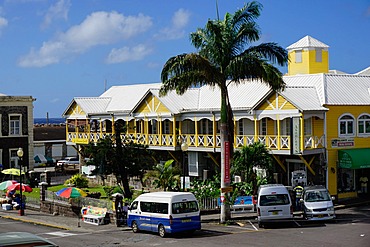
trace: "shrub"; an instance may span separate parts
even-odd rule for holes
[[[89,183],[88,179],[84,177],[84,176],[80,174],[76,174],[69,179],[65,181],[65,185],[72,184],[76,187],[79,188],[84,188],[88,187],[88,183]]]

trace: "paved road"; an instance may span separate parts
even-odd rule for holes
[[[178,235],[163,239],[154,233],[139,233],[135,234],[128,228],[112,228],[108,230],[97,226],[94,232],[85,232],[69,230],[64,230],[35,225],[7,219],[0,218],[0,232],[17,231],[26,231],[31,232],[53,241],[61,246],[160,246],[193,247],[200,246],[205,247],[226,246],[230,247],[237,246],[301,246],[299,247],[323,246],[368,247],[370,242],[370,209],[367,205],[363,207],[359,207],[344,209],[337,212],[339,218],[334,222],[329,223],[321,222],[316,223],[304,221],[298,218],[293,222],[271,226],[267,229],[259,229],[257,223],[253,220],[242,220],[231,225],[221,225],[217,223],[208,223],[202,225],[202,230],[197,232],[193,236],[182,235]]]

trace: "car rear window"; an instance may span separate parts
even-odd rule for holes
[[[305,201],[310,202],[327,201],[331,201],[329,193],[326,191],[307,191],[305,194]]]
[[[175,214],[188,213],[192,212],[196,212],[200,209],[198,209],[198,205],[196,201],[188,201],[184,202],[177,202],[172,204],[172,213]]]
[[[272,195],[261,195],[260,198],[260,206],[270,206],[281,205],[285,205],[290,204],[290,200],[289,199],[288,194],[274,194]]]

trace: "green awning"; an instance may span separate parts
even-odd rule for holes
[[[353,169],[370,168],[370,148],[362,148],[360,149],[352,149],[338,150],[338,160],[339,166],[340,168]]]

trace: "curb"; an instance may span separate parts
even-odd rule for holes
[[[15,221],[19,221],[32,224],[45,226],[59,229],[64,230],[71,230],[71,228],[61,226],[57,225],[52,225],[54,224],[45,223],[31,220],[16,218],[18,217],[6,216],[0,216],[1,218],[14,220]]]

